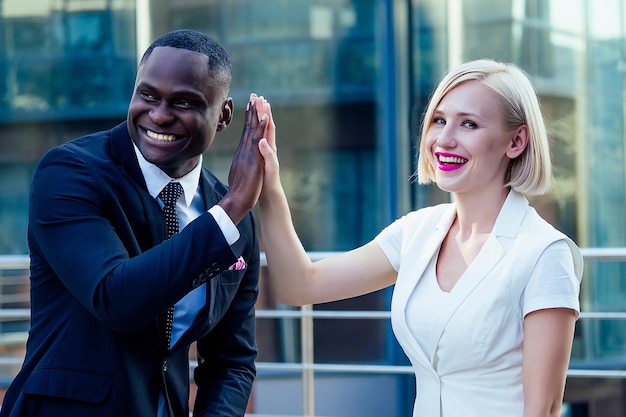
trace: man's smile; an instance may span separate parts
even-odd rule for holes
[[[174,135],[170,134],[161,134],[147,129],[145,130],[147,135],[147,136],[154,140],[168,142],[172,142],[176,140],[178,138]]]

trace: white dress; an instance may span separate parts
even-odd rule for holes
[[[455,204],[444,204],[412,212],[391,224],[375,238],[398,273],[392,301],[392,323],[395,335],[411,362],[415,372],[417,389],[413,417],[521,417],[523,413],[522,366],[523,317],[531,311],[548,308],[569,308],[579,312],[578,298],[583,264],[579,250],[573,242],[542,219],[519,193],[510,192],[497,219],[492,232],[480,252],[431,318],[432,324],[423,342],[425,349],[421,348],[411,328],[409,301],[418,302],[412,295],[420,279],[438,251],[455,217]]]

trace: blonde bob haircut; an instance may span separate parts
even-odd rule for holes
[[[548,136],[536,92],[526,73],[513,64],[497,62],[488,58],[465,63],[447,73],[439,83],[432,96],[423,117],[417,171],[417,183],[424,184],[435,182],[435,168],[426,155],[430,152],[425,146],[425,137],[430,127],[434,112],[444,96],[454,88],[469,81],[476,80],[491,88],[500,98],[505,123],[512,131],[525,124],[528,128],[528,143],[523,153],[511,161],[503,185],[523,194],[540,195],[548,192],[552,177],[552,170]]]

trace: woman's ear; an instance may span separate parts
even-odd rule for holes
[[[515,130],[511,138],[507,152],[507,156],[511,159],[515,159],[522,154],[528,145],[528,139],[529,141],[528,133],[528,129],[526,125],[522,125]]]
[[[230,124],[232,122],[234,105],[232,97],[227,97],[222,105],[222,107],[219,121],[218,122],[217,131],[220,132],[226,129]]]

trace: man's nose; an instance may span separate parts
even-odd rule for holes
[[[174,118],[174,115],[169,106],[167,102],[161,101],[151,109],[149,114],[151,119],[154,123],[159,125],[171,123]]]

